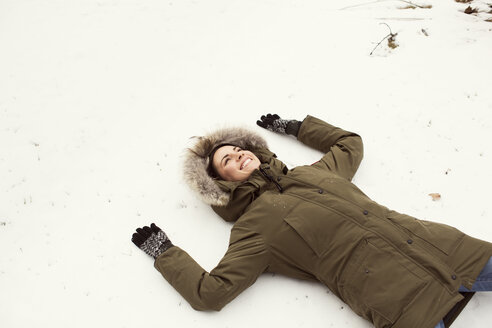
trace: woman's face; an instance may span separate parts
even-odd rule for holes
[[[242,149],[236,146],[227,145],[221,147],[216,151],[212,160],[214,167],[221,178],[227,181],[245,181],[250,176],[252,172],[260,166],[261,162],[252,152]]]

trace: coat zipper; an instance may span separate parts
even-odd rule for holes
[[[260,171],[263,175],[265,177],[272,182],[273,182],[281,194],[284,191],[282,186],[270,175],[261,167],[259,169]]]

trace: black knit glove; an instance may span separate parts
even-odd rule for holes
[[[276,114],[269,114],[261,116],[261,120],[257,120],[257,125],[271,131],[283,134],[289,134],[297,137],[300,127],[302,123],[296,120],[288,120],[282,119]]]
[[[132,237],[132,242],[147,254],[151,256],[155,259],[169,248],[174,246],[169,239],[165,233],[158,227],[153,223],[149,226],[151,227],[145,226],[142,228],[137,228]]]

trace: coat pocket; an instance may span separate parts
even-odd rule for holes
[[[290,227],[294,229],[301,238],[318,257],[324,252],[324,249],[322,241],[317,233],[316,229],[312,229],[308,226],[300,219],[297,217],[287,217],[283,219]]]
[[[297,213],[304,213],[300,216],[293,213],[284,219],[287,224],[296,231],[304,241],[314,252],[319,257],[323,257],[330,253],[341,253],[346,252],[347,242],[355,240],[359,240],[364,232],[358,225],[354,223],[352,218],[328,208],[323,207],[308,203],[304,207],[300,206],[296,209]]]
[[[342,299],[358,314],[372,322],[377,327],[388,327],[396,321],[406,306],[410,304],[416,297],[420,290],[422,290],[426,283],[424,279],[425,272],[408,259],[398,253],[382,240],[378,239],[362,239],[356,247],[342,273],[339,282],[339,289]]]
[[[423,242],[431,252],[439,252],[435,255],[449,255],[456,249],[464,235],[462,232],[455,228],[444,224],[417,219],[407,215],[401,214],[393,211],[388,215],[388,219],[406,233],[410,237],[415,238]]]

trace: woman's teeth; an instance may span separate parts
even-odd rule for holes
[[[240,168],[241,170],[248,165],[251,160],[252,159],[247,158],[249,159],[246,159],[243,163]]]

